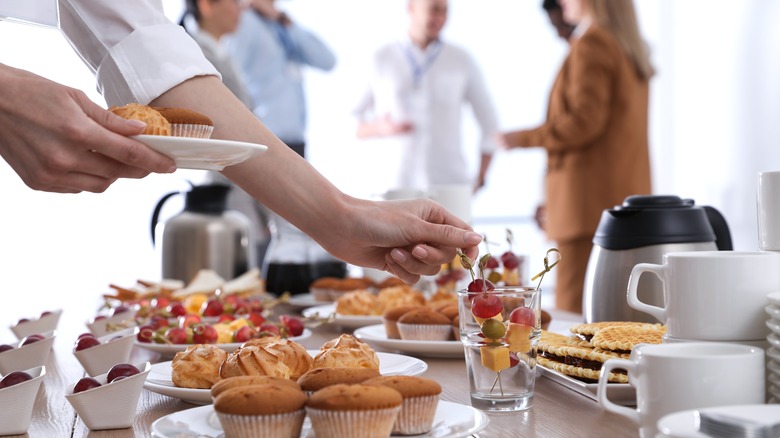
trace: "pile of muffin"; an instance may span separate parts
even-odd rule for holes
[[[459,313],[457,301],[444,301],[433,306],[412,305],[393,307],[385,311],[382,316],[383,322],[388,339],[396,339],[420,341],[447,341],[459,339]]]
[[[365,290],[373,292],[386,288],[406,285],[401,280],[395,277],[390,277],[378,283],[367,277],[349,277],[345,278],[327,277],[323,277],[313,281],[309,288],[315,300],[326,302],[333,302],[347,293],[361,290]]]

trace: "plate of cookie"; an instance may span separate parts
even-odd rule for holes
[[[381,315],[346,315],[335,313],[335,304],[328,304],[307,308],[302,311],[302,316],[309,318],[332,318],[332,324],[345,328],[352,329],[383,323]]]
[[[172,379],[172,361],[154,364],[144,384],[144,388],[153,392],[182,400],[189,403],[202,405],[212,403],[209,389],[182,388],[175,385]],[[379,359],[379,372],[383,375],[402,375],[415,376],[423,374],[429,366],[422,360],[412,357],[390,353],[376,352]],[[316,356],[321,350],[307,350],[312,357]]]
[[[443,341],[431,341],[394,339],[388,338],[384,325],[380,324],[363,327],[355,330],[354,335],[357,338],[375,347],[411,354],[416,356],[446,358],[460,358],[464,356],[464,349],[462,344],[459,340]]]
[[[637,322],[611,321],[577,324],[571,327],[568,334],[543,331],[537,347],[537,360],[541,374],[591,399],[596,400],[600,368],[605,361],[614,358],[628,359],[635,344],[647,343],[660,344],[666,331],[665,325]],[[635,389],[629,384],[627,374],[618,371],[609,373],[609,398],[619,404],[636,405]]]
[[[175,160],[177,168],[186,169],[213,170],[222,170],[226,167],[240,163],[260,153],[267,151],[267,146],[258,144],[226,140],[155,135],[138,135],[133,138],[155,150]]]

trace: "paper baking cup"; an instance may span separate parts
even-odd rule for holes
[[[203,138],[206,139],[210,138],[213,131],[213,126],[194,124],[171,124],[171,135],[178,137]]]
[[[239,415],[217,412],[220,423],[225,433],[225,437],[234,438],[272,437],[289,438],[299,438],[306,413],[303,408],[301,410],[289,413],[268,415]]]
[[[438,395],[414,397],[404,399],[402,408],[393,427],[392,434],[415,435],[429,432],[433,427],[433,423],[436,412],[439,399]]]
[[[398,329],[402,340],[435,341],[445,341],[450,340],[452,333],[452,328],[450,324],[444,325],[408,324],[402,323],[398,323]]]
[[[396,407],[372,410],[346,411],[335,411],[316,409],[307,407],[306,410],[310,418],[314,432],[317,438],[385,438],[390,436],[396,419],[401,409],[401,405]]]

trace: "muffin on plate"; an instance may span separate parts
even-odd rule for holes
[[[277,377],[253,375],[251,376],[240,376],[223,379],[213,385],[210,391],[212,398],[215,398],[223,392],[229,389],[253,385],[266,384],[272,384],[287,385],[295,389],[301,390],[301,388],[299,384],[291,380]]]
[[[209,389],[221,379],[219,370],[222,364],[228,356],[227,352],[212,344],[196,344],[187,347],[185,351],[181,351],[176,353],[171,363],[172,371],[172,380],[175,386],[184,388],[205,389]]]
[[[143,134],[150,135],[171,136],[171,126],[167,119],[158,111],[151,107],[135,103],[131,103],[123,106],[113,106],[107,110],[123,118],[131,120],[139,120],[146,123],[146,128]]]
[[[423,308],[410,311],[401,316],[398,320],[398,328],[401,339],[407,340],[428,341],[446,341],[450,339],[452,334],[451,327],[451,320],[442,314],[429,308]]]
[[[301,390],[285,385],[271,383],[267,384],[253,385],[227,389],[214,399],[214,409],[224,430],[226,438],[273,437],[294,438],[299,438],[305,416],[306,396]]]
[[[153,107],[153,109],[158,111],[170,124],[172,136],[209,139],[214,128],[213,123],[209,117],[203,114],[190,110],[182,108],[160,107]]]
[[[313,430],[318,438],[382,438],[390,436],[394,424],[403,403],[403,399],[400,393],[396,390],[386,386],[357,384],[353,385],[338,384],[328,386],[312,394],[306,405],[306,411],[310,418]]]
[[[315,357],[313,361],[312,369],[321,368],[366,368],[378,370],[380,365],[378,356],[374,350],[366,343],[355,338],[351,335],[346,334],[342,334],[339,338],[329,341],[323,345],[320,351]]]
[[[364,368],[319,368],[310,370],[299,378],[297,383],[304,392],[308,395],[330,385],[339,384],[356,384],[380,376],[379,370]]]
[[[382,316],[383,322],[385,328],[386,334],[389,339],[401,339],[397,324],[399,318],[409,311],[422,308],[422,306],[416,305],[411,305],[407,306],[400,306],[391,308],[385,311]]]
[[[382,385],[395,389],[402,395],[403,401],[402,408],[392,430],[392,434],[415,435],[429,432],[433,427],[433,423],[442,387],[436,382],[427,378],[412,376],[381,376],[367,380],[363,383],[367,385]]]

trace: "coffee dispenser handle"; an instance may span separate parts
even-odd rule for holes
[[[712,227],[716,237],[716,245],[718,250],[725,251],[729,251],[733,250],[733,246],[729,228],[724,216],[715,208],[708,206],[702,206]]]
[[[606,410],[631,419],[634,423],[639,424],[639,414],[638,410],[619,405],[609,400],[607,388],[609,377],[609,373],[614,369],[622,369],[627,371],[629,375],[634,374],[635,372],[636,363],[630,360],[622,359],[608,359],[602,366],[600,372],[597,390],[597,399],[599,404]]]
[[[171,197],[180,193],[181,192],[170,192],[162,197],[158,202],[154,209],[153,214],[151,220],[151,237],[153,245],[155,244],[155,232],[156,226],[159,220],[159,216],[163,206],[165,202]]]
[[[653,273],[660,278],[662,282],[664,278],[663,274],[664,270],[664,266],[655,264],[645,263],[641,263],[634,266],[630,274],[627,292],[627,300],[629,306],[637,310],[650,314],[662,323],[666,323],[666,309],[660,307],[649,305],[639,300],[637,290],[639,281],[642,273],[647,272]]]

